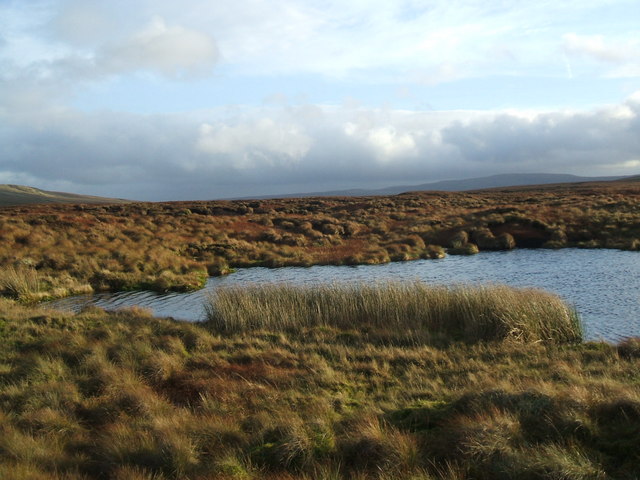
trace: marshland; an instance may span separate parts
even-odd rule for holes
[[[616,344],[585,341],[579,316],[571,305],[550,291],[499,285],[437,286],[417,281],[315,285],[239,285],[216,289],[205,301],[205,321],[193,323],[155,317],[138,307],[109,312],[89,306],[77,313],[42,309],[33,302],[80,292],[148,288],[163,291],[198,289],[209,278],[241,267],[328,264],[370,264],[499,249],[581,247],[638,250],[640,234],[639,184],[631,182],[454,193],[414,193],[391,197],[306,199],[107,205],[37,205],[2,209],[0,336],[0,478],[21,479],[497,479],[560,479],[637,478],[640,473],[640,341],[631,338]]]

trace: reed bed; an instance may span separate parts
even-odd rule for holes
[[[206,302],[207,326],[216,333],[229,334],[261,330],[280,332],[301,333],[309,329],[327,327],[345,330],[355,329],[374,338],[395,342],[427,343],[444,339],[469,342],[497,340],[501,341],[566,343],[582,341],[582,327],[576,312],[556,295],[536,289],[517,289],[501,285],[479,286],[431,286],[420,282],[402,283],[391,282],[378,284],[334,284],[318,286],[268,285],[222,288],[211,294]]]

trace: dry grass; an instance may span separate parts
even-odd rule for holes
[[[38,273],[34,268],[25,266],[19,267],[10,266],[0,270],[0,292],[13,298],[22,300],[27,299],[40,291],[41,285]]]
[[[615,347],[597,344],[562,347],[505,343],[454,344],[442,349],[377,345],[356,329],[342,330],[326,327],[310,335],[263,331],[216,338],[200,326],[157,320],[135,310],[108,315],[97,310],[74,316],[28,310],[4,301],[0,397],[4,441],[0,454],[0,470],[11,478],[452,478],[488,478],[527,475],[537,478],[598,478],[604,475],[634,474],[633,449],[638,408],[637,359],[619,356]],[[627,433],[626,442],[613,441],[623,428]]]
[[[498,342],[452,343],[438,347],[423,345],[396,346],[375,341],[355,324],[345,329],[333,324],[304,331],[262,330],[216,336],[205,326],[154,318],[137,309],[108,314],[95,307],[77,315],[28,308],[8,299],[0,299],[0,477],[11,479],[196,479],[470,479],[520,478],[559,479],[636,478],[640,474],[637,444],[640,440],[640,361],[634,341],[619,347],[600,343],[572,344]]]
[[[218,289],[211,294],[206,306],[208,321],[206,325],[216,333],[228,334],[263,330],[281,332],[303,332],[310,329],[328,327],[344,330],[355,329],[381,341],[396,343],[429,343],[441,339],[475,342],[483,340],[508,340],[527,343],[539,341],[561,343],[581,341],[582,335],[580,323],[576,313],[557,296],[539,290],[510,288],[506,286],[462,286],[452,287],[430,286],[420,282],[407,283],[386,283],[377,285],[355,284],[341,284],[297,287],[288,285],[259,285],[248,287],[233,287]]]

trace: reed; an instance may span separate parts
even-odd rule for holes
[[[13,298],[24,300],[28,300],[30,296],[37,294],[40,290],[40,281],[38,273],[34,268],[26,267],[18,267],[10,266],[0,270],[0,291]]]
[[[430,286],[420,282],[407,283],[355,284],[335,284],[319,286],[267,285],[222,288],[212,293],[206,301],[207,326],[216,333],[229,334],[260,330],[296,333],[319,327],[329,327],[344,330],[356,329],[376,339],[391,342],[429,343],[443,338],[468,342],[499,340],[530,342],[564,343],[582,341],[582,331],[580,321],[575,311],[555,295],[537,289],[516,289],[501,285],[481,286]]]

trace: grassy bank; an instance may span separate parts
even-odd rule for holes
[[[308,479],[562,479],[637,478],[640,473],[640,341],[629,341],[621,345],[536,340],[541,335],[504,335],[504,330],[494,328],[495,338],[461,342],[391,342],[392,332],[426,321],[417,316],[385,327],[388,335],[372,335],[373,326],[390,313],[378,313],[370,323],[343,324],[336,315],[319,315],[298,325],[279,320],[266,298],[286,294],[282,308],[289,309],[293,298],[300,302],[298,312],[308,312],[309,290],[263,290],[257,300],[268,315],[260,324],[243,321],[231,328],[214,319],[210,323],[190,324],[155,318],[137,309],[110,313],[94,308],[75,315],[26,307],[12,300],[0,299],[0,477],[17,480],[79,479]],[[338,297],[332,306],[317,299],[321,312],[334,307],[349,315],[361,315],[364,307],[378,309],[369,294],[381,292],[363,288],[354,308]],[[225,290],[217,312],[229,313],[234,301],[241,311],[242,292]],[[415,293],[424,286],[387,286],[381,297],[392,303],[395,295]],[[319,291],[318,299],[345,294],[345,289]],[[553,300],[537,292],[518,292],[530,300]]]
[[[212,293],[206,306],[208,321],[206,325],[216,333],[227,334],[262,330],[298,334],[314,329],[327,327],[346,331],[356,328],[360,335],[392,344],[432,344],[441,341],[463,341],[468,342],[506,340],[526,343],[537,342],[567,343],[580,341],[582,337],[580,322],[576,313],[558,297],[549,293],[532,289],[516,289],[505,286],[466,286],[448,287],[430,286],[420,282],[404,283],[315,285],[299,287],[288,285],[264,285],[222,288]]]
[[[59,296],[79,290],[112,290],[151,289],[160,291],[197,289],[202,286],[207,275],[221,275],[234,268],[254,266],[305,266],[317,264],[368,264],[442,257],[446,254],[473,254],[481,251],[517,248],[557,248],[568,247],[640,249],[640,183],[611,182],[607,184],[595,184],[531,187],[473,192],[421,192],[384,197],[282,199],[276,200],[146,203],[133,203],[117,205],[39,205],[0,208],[0,269],[29,268],[37,271],[40,279],[40,294]]]

